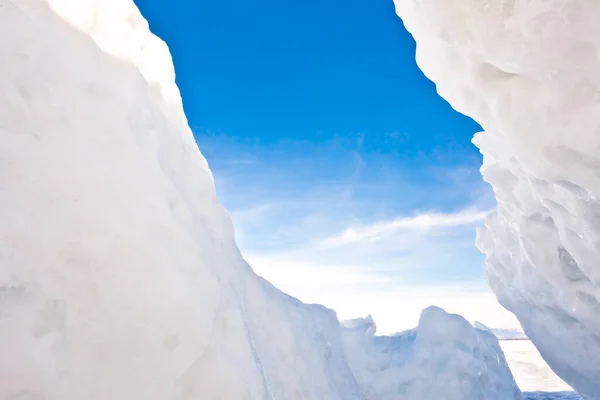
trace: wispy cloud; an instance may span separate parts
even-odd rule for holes
[[[480,277],[481,257],[473,247],[474,225],[480,223],[489,212],[467,208],[453,213],[429,212],[363,224],[344,229],[340,234],[316,238],[293,248],[280,248],[275,251],[245,251],[245,257],[259,275],[263,276],[282,290],[308,303],[320,303],[337,311],[340,320],[371,314],[378,323],[378,333],[391,333],[416,326],[421,309],[435,304],[451,312],[460,314],[473,321],[478,320],[495,327],[518,328],[518,323],[512,314],[502,308]],[[320,231],[310,231],[317,236]]]
[[[519,325],[513,316],[499,306],[483,280],[482,265],[483,257],[474,246],[475,226],[484,219],[494,202],[489,188],[483,184],[475,166],[470,164],[441,166],[416,174],[395,162],[395,157],[362,152],[360,136],[347,148],[336,143],[314,146],[301,143],[286,143],[252,152],[252,163],[236,162],[235,153],[245,160],[249,151],[227,144],[215,154],[229,154],[230,161],[222,157],[211,160],[219,196],[231,213],[236,229],[236,239],[246,259],[256,272],[284,291],[307,303],[319,303],[336,310],[341,319],[373,314],[381,334],[414,327],[422,309],[430,305],[437,305],[472,320],[480,320],[489,326],[511,328]]]
[[[355,163],[355,167],[348,181],[346,189],[345,187],[343,198],[348,199],[352,198],[358,182],[360,181],[361,175],[363,171],[365,162],[364,160],[356,150],[353,153],[355,159],[356,159]]]
[[[268,276],[270,281],[281,287],[286,286],[293,286],[298,287],[303,286],[315,288],[320,287],[342,286],[347,287],[352,286],[379,285],[389,283],[389,278],[375,274],[364,265],[342,264],[333,264],[305,261],[293,261],[293,254],[286,254],[270,255],[266,254],[258,255],[249,254],[244,257],[250,265],[254,266],[257,272],[264,276]]]
[[[390,220],[380,221],[373,223],[360,226],[353,226],[349,227],[339,234],[322,239],[319,244],[324,247],[334,247],[367,241],[377,241],[407,231],[425,231],[438,228],[445,228],[473,224],[484,220],[489,211],[480,211],[471,209],[467,209],[454,213],[427,212],[408,217],[401,217]]]
[[[485,286],[483,282],[475,280],[458,284],[405,284],[402,280],[386,274],[381,274],[365,265],[355,264],[330,264],[290,261],[294,255],[281,254],[274,256],[262,255],[246,255],[247,261],[254,267],[256,272],[270,281],[283,291],[308,303],[320,303],[335,310],[340,320],[372,315],[377,324],[379,334],[388,334],[416,327],[421,310],[431,305],[436,305],[444,308],[449,312],[460,314],[471,321],[479,321],[498,328],[513,328],[519,326],[514,316],[499,305],[494,296]]]

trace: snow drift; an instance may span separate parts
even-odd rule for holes
[[[524,329],[553,370],[587,399],[600,399],[600,204],[597,197],[600,190],[600,75],[599,71],[600,29],[600,2],[593,0],[496,0],[396,0],[397,11],[416,40],[418,63],[427,76],[436,83],[439,93],[461,112],[473,117],[486,130],[473,139],[485,158],[481,173],[494,189],[498,206],[478,235],[478,246],[487,255],[486,272],[490,285],[503,305],[516,314]]]
[[[376,328],[372,318],[351,320],[343,323],[342,337],[350,366],[358,382],[368,399],[391,400],[435,399],[440,400],[460,399],[479,400],[522,400],[522,395],[515,382],[496,338],[492,333],[473,328],[462,316],[449,314],[436,307],[429,307],[422,312],[418,328],[392,336],[374,336]]]
[[[216,198],[212,176],[187,124],[167,47],[150,30],[131,0],[0,0],[0,172],[0,377],[0,399],[61,400],[309,399],[338,400],[366,399],[348,364],[339,324],[334,312],[318,305],[306,305],[282,293],[253,273],[235,246],[231,221]],[[415,341],[406,348],[394,343],[399,359],[409,350],[419,356],[405,376],[396,376],[414,400],[452,385],[452,400],[475,399],[461,387],[470,389],[488,355],[498,356],[493,340],[487,343],[440,310],[425,313]],[[483,375],[477,394],[502,388],[514,389],[503,359],[493,361],[501,364]],[[427,390],[410,379],[433,378]],[[437,369],[442,362],[460,369]],[[353,369],[362,372],[354,357]]]

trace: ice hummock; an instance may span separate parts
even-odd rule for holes
[[[588,400],[600,400],[600,204],[598,197],[600,190],[600,62],[598,56],[600,45],[600,2],[592,0],[531,1],[519,0],[395,0],[397,12],[417,42],[417,61],[424,73],[435,82],[439,93],[459,111],[474,118],[486,130],[473,138],[484,157],[482,172],[484,179],[491,184],[497,199],[497,210],[488,217],[485,226],[478,234],[478,247],[487,255],[486,276],[500,302],[517,316],[525,332],[554,371]]]
[[[437,307],[429,307],[423,311],[417,328],[391,336],[375,336],[376,328],[371,317],[343,322],[342,337],[351,369],[368,399],[391,400],[435,399],[440,400],[468,399],[473,400],[522,400],[522,395],[514,380],[495,336],[490,332],[474,328],[461,316],[450,314]]]

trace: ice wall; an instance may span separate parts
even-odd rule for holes
[[[437,307],[429,307],[422,312],[417,329],[392,336],[374,336],[376,329],[371,317],[343,322],[342,336],[351,369],[368,399],[387,400],[523,400],[522,395],[513,378],[496,338],[492,333],[474,328],[461,316],[449,314]]]
[[[320,306],[308,306],[278,291],[252,273],[235,246],[231,221],[216,199],[211,174],[194,141],[184,115],[167,46],[149,32],[148,26],[131,0],[0,0],[0,299],[0,400],[54,400],[283,399],[363,399],[345,360],[335,313]]]
[[[498,206],[478,235],[478,246],[487,255],[486,272],[490,284],[502,304],[517,315],[526,333],[552,368],[587,399],[600,399],[600,204],[597,198],[600,188],[600,23],[600,1],[589,0],[395,0],[397,11],[417,41],[417,60],[424,73],[436,83],[439,93],[459,111],[473,117],[486,130],[473,139],[484,155],[482,174],[495,190]]]

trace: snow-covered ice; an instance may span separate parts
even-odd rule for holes
[[[323,307],[306,305],[282,293],[252,273],[235,246],[231,221],[217,200],[210,171],[193,138],[183,112],[167,45],[151,34],[146,23],[130,0],[0,0],[0,210],[0,399],[94,400],[119,399],[363,399],[345,360],[336,315]]]
[[[184,400],[188,399],[355,400],[366,399],[347,362],[350,357],[357,372],[357,354],[348,354],[335,313],[321,306],[305,304],[281,292],[252,272],[235,245],[231,220],[216,198],[211,171],[198,149],[184,114],[167,45],[151,34],[146,23],[131,0],[0,0],[0,222],[0,398],[38,400]],[[389,379],[401,381],[410,400],[430,399],[429,395],[446,393],[437,399],[457,400],[476,399],[511,399],[520,397],[493,336],[475,331],[462,319],[431,308],[424,313],[414,341],[392,340],[393,359],[400,360],[410,351],[405,370]]]
[[[504,353],[510,368],[520,389],[524,392],[544,391],[545,392],[569,392],[573,390],[552,371],[541,357],[533,344],[528,340],[501,340],[499,343]]]
[[[350,366],[358,382],[368,399],[391,400],[435,399],[440,400],[462,399],[467,400],[519,400],[523,398],[507,365],[502,351],[495,336],[489,332],[474,328],[461,316],[449,314],[437,307],[429,307],[423,311],[417,328],[394,336],[375,336],[375,322],[370,318],[345,321],[342,335]]]
[[[473,139],[484,155],[483,176],[493,187],[497,200],[497,210],[489,216],[478,236],[478,246],[487,255],[486,275],[501,304],[516,314],[526,332],[553,370],[588,400],[600,400],[600,204],[598,197],[600,190],[600,24],[600,2],[592,0],[395,0],[397,11],[416,40],[418,65],[436,83],[439,93],[459,111],[474,118],[486,130]]]

